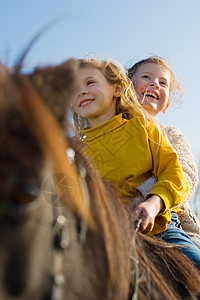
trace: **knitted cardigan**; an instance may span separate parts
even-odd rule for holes
[[[179,219],[181,223],[183,230],[192,235],[200,235],[200,224],[196,216],[192,211],[188,202],[193,195],[197,187],[198,183],[198,172],[196,164],[194,160],[190,144],[186,137],[182,133],[179,128],[175,126],[165,125],[161,125],[161,128],[169,141],[178,155],[180,163],[189,183],[189,192],[187,200],[181,205],[181,213],[179,213]],[[157,179],[153,176],[136,188],[141,192],[144,197],[150,192]]]

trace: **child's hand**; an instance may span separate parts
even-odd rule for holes
[[[143,195],[139,192],[138,191],[136,195],[133,199],[132,198],[126,206],[127,209],[131,214],[132,215],[135,208],[140,204],[145,201],[145,199]]]
[[[159,212],[163,209],[164,205],[163,201],[158,195],[154,195],[149,198],[149,199],[144,202],[143,202],[136,207],[134,211],[134,219],[136,220],[140,217],[142,217],[142,221],[140,226],[140,230],[145,232],[152,231],[154,226],[155,218]]]

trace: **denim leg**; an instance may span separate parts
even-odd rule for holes
[[[165,241],[169,243],[173,243],[186,246],[188,247],[182,248],[177,247],[177,251],[178,250],[182,252],[192,260],[199,269],[200,269],[200,249],[194,244],[189,236],[181,229],[180,228],[180,222],[176,213],[172,212],[171,224],[167,224],[167,229],[163,232],[157,235],[157,236],[161,238]]]

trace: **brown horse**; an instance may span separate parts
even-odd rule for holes
[[[162,242],[139,233],[131,227],[128,215],[116,193],[107,183],[102,181],[92,164],[85,155],[77,137],[69,138],[70,130],[66,122],[67,109],[76,86],[76,62],[71,60],[58,66],[37,69],[28,75],[22,75],[19,68],[12,72],[2,65],[0,72],[0,139],[1,143],[0,156],[0,263],[0,291],[1,299],[6,300],[18,299],[22,300],[97,299],[114,299],[118,300],[133,299],[198,299],[200,292],[200,276],[193,264],[173,247]],[[67,137],[63,134],[67,132]]]

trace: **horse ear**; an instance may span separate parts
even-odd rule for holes
[[[67,111],[73,96],[77,88],[77,83],[76,76],[78,68],[78,63],[73,59],[71,59],[57,66],[51,66],[40,68],[35,69],[33,73],[26,75],[29,79],[34,87],[47,104],[63,128],[65,123]]]

